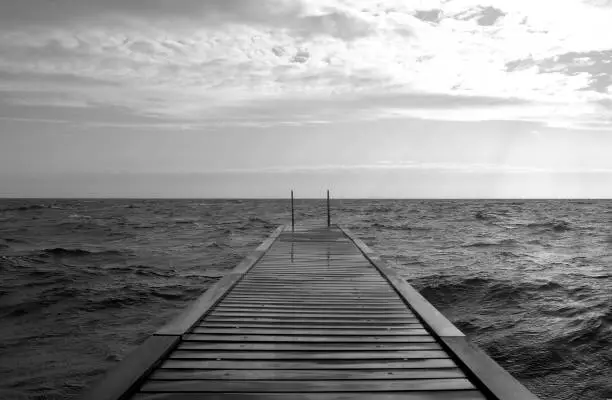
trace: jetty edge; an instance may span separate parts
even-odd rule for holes
[[[153,334],[114,367],[109,370],[99,381],[81,395],[81,400],[119,400],[127,399],[135,387],[142,382],[153,369],[162,362],[165,356],[175,348],[185,333],[215,305],[219,302],[250,268],[262,257],[285,228],[282,224],[274,230],[272,234],[242,260],[235,268],[209,288],[172,321],[161,328]]]
[[[423,321],[425,327],[443,344],[445,348],[478,385],[482,390],[494,399],[505,400],[538,400],[538,397],[533,394],[477,346],[469,341],[466,336],[432,305],[396,271],[385,263],[377,253],[372,250],[360,239],[351,232],[347,227],[340,225],[339,227],[359,249],[362,253],[380,272],[394,288],[403,299],[408,307]]]
[[[184,312],[152,335],[80,397],[89,400],[303,399],[316,400],[348,399],[425,400],[460,399],[532,400],[537,398],[474,344],[373,251],[344,226],[303,227],[293,231],[281,225],[270,236],[231,271],[186,308]]]

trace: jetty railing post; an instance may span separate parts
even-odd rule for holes
[[[328,189],[327,192],[327,226],[330,227],[331,225],[330,205],[330,194]]]
[[[291,190],[291,220],[292,232],[294,232],[294,227],[295,223],[294,216],[294,197],[293,190]]]

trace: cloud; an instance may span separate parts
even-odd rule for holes
[[[292,59],[292,62],[299,63],[305,63],[309,60],[310,56],[309,52],[305,50],[299,50],[294,56]]]
[[[493,7],[484,7],[482,10],[482,15],[477,19],[477,23],[482,26],[491,26],[496,23],[498,19],[506,15],[505,13],[498,9]]]
[[[455,18],[461,20],[469,21],[473,20],[480,26],[491,26],[495,24],[498,20],[500,18],[506,15],[506,13],[499,9],[494,7],[489,6],[485,7],[481,6],[477,6],[455,15]]]
[[[402,1],[374,2],[363,0],[264,0],[256,2],[249,0],[128,0],[56,0],[50,1],[24,0],[0,3],[0,90],[13,106],[22,105],[24,114],[34,106],[106,108],[113,107],[144,117],[214,123],[214,119],[243,114],[254,117],[252,124],[289,123],[283,113],[307,102],[311,121],[328,121],[354,107],[356,117],[399,115],[422,118],[459,118],[463,109],[467,118],[525,118],[559,124],[607,124],[608,109],[602,109],[598,102],[609,98],[611,38],[601,34],[608,26],[612,10],[576,0],[562,2],[519,0],[509,2],[498,0]],[[253,108],[266,115],[266,121],[258,120]],[[559,114],[570,107],[582,113]],[[595,109],[606,115],[595,119]]]
[[[506,64],[507,70],[510,72],[534,67],[538,68],[540,73],[561,73],[571,76],[575,76],[579,74],[589,74],[588,85],[582,88],[584,90],[592,90],[601,93],[609,93],[609,89],[612,84],[612,49],[608,50],[583,52],[571,52],[555,55],[555,56],[536,60],[531,58],[511,61]]]
[[[440,21],[442,19],[443,15],[443,14],[442,10],[438,9],[434,9],[432,10],[420,10],[416,11],[415,16],[417,18],[424,21],[436,23]]]
[[[268,0],[256,3],[249,0],[209,0],[204,2],[197,0],[175,0],[171,1],[159,0],[106,0],[102,2],[95,0],[56,0],[50,1],[28,0],[23,0],[16,2],[0,2],[0,12],[3,21],[12,22],[41,24],[50,23],[80,22],[89,20],[93,17],[122,17],[126,16],[142,18],[169,19],[180,17],[187,19],[201,19],[210,20],[221,17],[232,19],[264,20],[278,18],[297,13],[302,6],[297,2]]]
[[[302,35],[328,35],[348,40],[352,40],[372,33],[374,29],[367,20],[349,9],[325,8],[300,0],[209,0],[205,1],[195,0],[106,0],[102,2],[97,0],[21,0],[17,2],[9,1],[0,3],[0,26],[21,26],[31,24],[38,24],[54,26],[64,26],[67,22],[80,26],[90,24],[97,26],[106,24],[123,25],[132,21],[147,21],[162,26],[171,27],[176,26],[178,19],[190,26],[203,26],[212,27],[230,24],[253,24],[267,27],[288,29]]]

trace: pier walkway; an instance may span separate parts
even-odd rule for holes
[[[324,227],[292,230],[281,227],[231,272],[205,293],[174,321],[161,329],[123,361],[82,398],[90,400],[112,400],[281,399],[464,400],[480,399],[523,400],[538,399],[480,350],[362,242],[347,230],[340,227]]]

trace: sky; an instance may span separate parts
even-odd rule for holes
[[[178,0],[0,0],[0,197],[231,197],[254,198],[287,197],[292,188],[298,197],[322,197],[328,187],[336,198],[612,198],[612,35],[608,35],[612,12],[612,1],[600,0]]]

